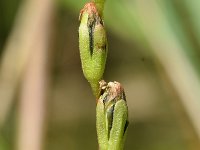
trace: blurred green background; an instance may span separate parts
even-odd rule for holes
[[[98,148],[95,125],[95,99],[87,82],[84,78],[81,69],[78,45],[79,12],[87,1],[83,0],[4,0],[0,0],[0,7],[0,150],[94,150]],[[104,18],[107,31],[109,47],[108,57],[104,79],[108,81],[119,81],[125,89],[129,111],[129,126],[127,140],[125,146],[125,150],[200,150],[200,15],[199,11],[200,1],[196,0],[107,0],[105,4]]]

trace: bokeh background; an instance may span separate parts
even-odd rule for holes
[[[84,78],[81,69],[78,45],[79,10],[89,1],[83,0],[0,0],[0,7],[0,150],[94,150],[98,148],[95,125],[95,99],[87,82]],[[109,50],[104,79],[108,81],[118,81],[124,85],[129,109],[129,126],[127,140],[125,146],[125,150],[200,150],[200,15],[199,11],[200,1],[196,0],[106,0],[104,16],[109,45]]]

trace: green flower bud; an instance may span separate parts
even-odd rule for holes
[[[80,20],[79,33],[79,43],[80,55],[82,66],[83,72],[85,77],[91,85],[94,94],[97,98],[99,95],[99,81],[102,79],[105,67],[107,54],[107,39],[103,21],[100,16],[95,5],[95,3],[91,2],[86,4],[82,10],[81,9],[79,20]]]
[[[128,108],[126,102],[124,91],[120,83],[116,82],[109,82],[108,85],[105,81],[101,81],[100,84],[101,90],[101,94],[99,99],[97,103],[96,114],[97,112],[97,118],[96,122],[98,139],[100,150],[122,150],[124,145],[125,138],[128,125]]]

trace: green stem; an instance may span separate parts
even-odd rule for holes
[[[116,82],[110,82],[107,84],[104,80],[100,81],[103,77],[106,61],[108,48],[107,43],[107,38],[103,20],[102,19],[105,0],[92,0],[92,2],[86,4],[80,13],[79,40],[79,45],[81,62],[82,64],[83,74],[90,84],[93,92],[97,100],[96,115],[96,123],[98,139],[99,147],[100,150],[122,150],[124,143],[126,135],[128,124],[128,109],[125,97],[124,91],[120,83]]]
[[[98,99],[100,91],[99,89],[100,89],[98,80],[97,82],[89,82],[91,86],[92,90],[93,93],[96,98]]]

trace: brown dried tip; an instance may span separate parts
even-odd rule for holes
[[[122,86],[119,82],[115,82],[117,81],[107,83],[103,80],[102,80],[99,82],[101,90],[100,95],[103,95],[105,91],[108,95],[107,99],[108,98],[110,100],[114,100],[116,98],[118,99],[122,99],[126,100],[124,90]]]
[[[124,90],[120,83],[115,81],[113,82],[109,82],[107,86],[109,93],[112,98],[113,99],[117,97],[122,98],[123,96]]]
[[[94,2],[88,2],[90,3],[86,3],[83,9],[81,9],[79,16],[79,22],[81,20],[82,16],[83,13],[86,12],[90,15],[94,15],[99,16],[98,11]]]

